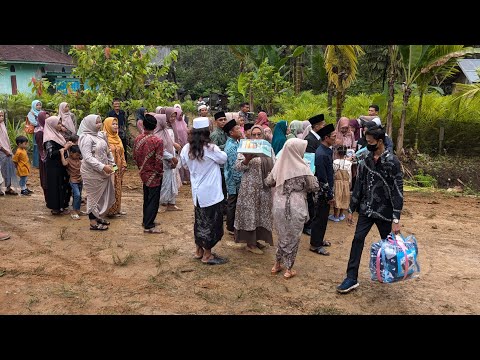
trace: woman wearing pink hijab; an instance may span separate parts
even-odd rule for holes
[[[175,124],[177,132],[177,143],[182,147],[188,143],[188,130],[186,122],[183,119],[183,112],[179,106],[174,109],[177,110],[177,116]],[[190,181],[190,175],[189,170],[183,167],[179,167],[179,174],[183,185],[187,185]]]
[[[335,148],[342,146],[347,147],[345,148],[355,149],[356,145],[356,141],[354,135],[350,130],[349,119],[345,117],[341,117],[338,122],[336,128],[336,134],[337,134],[335,142]],[[338,154],[337,151],[334,151],[334,160],[339,159],[344,157]]]
[[[77,132],[74,120],[74,116],[70,111],[69,104],[66,102],[62,102],[59,106],[59,111],[58,113],[62,123],[62,134],[67,141],[68,137],[73,134],[76,134]]]
[[[258,125],[264,127],[262,128],[268,127],[269,123],[269,121],[266,113],[262,111],[260,113],[259,111],[257,118],[255,122],[255,125]]]

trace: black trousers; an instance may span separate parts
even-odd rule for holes
[[[386,238],[391,231],[393,222],[369,217],[365,215],[359,215],[359,216],[351,248],[347,269],[347,277],[354,280],[357,280],[359,267],[362,253],[366,237],[374,224],[377,226],[382,239]]]
[[[326,200],[325,196],[320,195],[315,210],[315,214],[311,223],[311,233],[310,246],[317,248],[323,246],[328,220],[330,210],[330,206]],[[313,203],[313,196],[312,201]]]
[[[307,192],[307,203],[308,207],[309,219],[304,225],[304,229],[308,229],[312,227],[311,226],[315,213],[315,205],[313,199],[313,193],[309,192],[308,194]]]
[[[148,187],[143,183],[143,191],[144,195],[143,200],[143,224],[145,229],[150,229],[156,226],[154,223],[159,207],[160,193],[161,189],[161,185],[154,187]]]
[[[222,203],[223,205],[223,215],[226,215],[227,213],[227,200],[228,196],[227,194],[227,190],[224,172],[224,168],[222,166],[220,169],[221,173],[222,183],[222,191],[224,195],[224,199]]]
[[[234,195],[228,195],[227,201],[227,205],[226,216],[227,216],[226,221],[226,226],[228,231],[234,231],[234,224],[236,207],[238,195],[236,194],[232,194]]]

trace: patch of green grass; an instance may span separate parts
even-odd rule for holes
[[[158,253],[153,255],[153,259],[155,260],[157,269],[158,269],[162,266],[164,262],[173,256],[177,254],[178,254],[179,248],[175,247],[171,248],[165,248],[165,246],[162,246],[162,250],[161,248]]]

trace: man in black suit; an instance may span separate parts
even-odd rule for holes
[[[324,114],[319,114],[307,120],[311,123],[312,128],[310,132],[304,139],[308,142],[306,150],[307,153],[315,153],[317,149],[321,142],[320,136],[316,133],[325,126]],[[315,210],[312,193],[307,193],[307,200],[309,215],[309,219],[304,225],[303,233],[304,233],[310,236],[311,234],[311,223],[315,213]]]

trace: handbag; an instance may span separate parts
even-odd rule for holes
[[[28,116],[27,114],[24,126],[24,130],[26,134],[33,134],[34,132],[34,128],[35,128],[33,124],[31,124],[28,118]]]
[[[395,235],[391,233],[384,239],[372,244],[370,252],[370,263],[371,279],[384,283],[390,283],[407,279],[412,278],[416,273],[420,272],[420,267],[417,259],[418,253],[418,247],[416,239],[414,235],[409,235],[406,239],[400,234]]]

